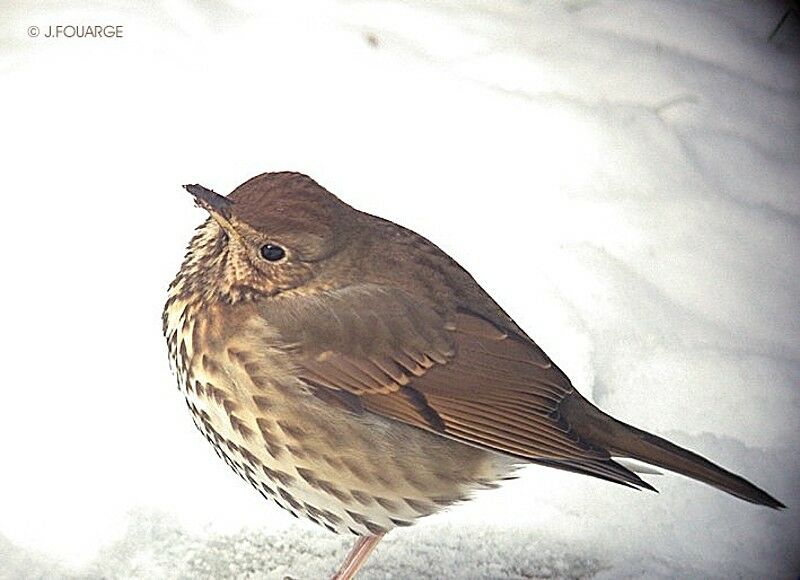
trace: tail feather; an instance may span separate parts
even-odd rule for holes
[[[710,485],[746,501],[776,509],[783,509],[785,505],[766,492],[740,476],[728,471],[697,454],[674,444],[662,438],[617,420],[604,413],[583,399],[569,397],[562,405],[561,412],[582,438],[594,444],[606,448],[612,456],[616,456],[635,459],[658,467],[684,475]]]

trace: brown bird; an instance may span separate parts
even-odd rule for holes
[[[780,509],[783,504],[748,481],[679,446],[608,416],[579,394],[567,377],[461,266],[431,242],[406,228],[351,208],[304,174],[266,173],[247,181],[225,197],[196,184],[184,186],[211,216],[197,230],[178,275],[172,283],[162,318],[169,354],[196,426],[230,467],[268,499],[335,532],[355,534],[359,539],[334,578],[352,578],[385,533],[469,497],[473,490],[494,486],[522,464],[533,463],[597,477],[633,488],[655,489],[612,457],[631,458],[694,478],[750,502]]]

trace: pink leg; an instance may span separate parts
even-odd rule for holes
[[[332,580],[349,580],[353,578],[382,538],[383,534],[379,535],[360,536],[335,575],[333,576]]]

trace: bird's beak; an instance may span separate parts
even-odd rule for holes
[[[196,205],[206,210],[219,224],[226,232],[232,235],[237,234],[231,222],[231,209],[233,202],[227,198],[217,193],[198,184],[189,184],[183,186],[194,198]]]

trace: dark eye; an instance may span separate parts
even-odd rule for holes
[[[266,244],[261,247],[260,252],[263,258],[269,261],[277,261],[281,259],[285,256],[285,250],[281,247],[276,245],[270,244]]]

